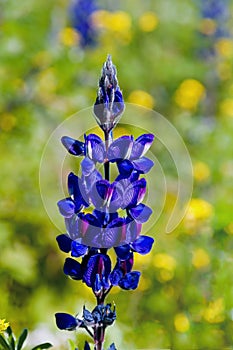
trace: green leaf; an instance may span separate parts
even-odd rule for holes
[[[70,350],[77,350],[76,346],[73,340],[69,339],[68,341],[70,346]]]
[[[0,337],[0,345],[4,347],[1,349],[11,350],[11,348],[7,343],[3,336],[1,334]]]
[[[11,350],[15,350],[15,340],[12,330],[10,326],[8,326],[6,330],[6,331],[8,335],[8,342]]]
[[[27,337],[28,333],[28,330],[26,329],[24,329],[18,339],[18,341],[17,348],[15,349],[20,350],[22,347],[24,342]]]
[[[38,345],[32,349],[30,350],[36,350],[47,349],[53,346],[51,345],[53,344],[47,343],[43,343],[39,345]]]

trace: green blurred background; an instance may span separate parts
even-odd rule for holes
[[[39,182],[39,167],[43,149],[52,131],[70,115],[93,104],[100,70],[107,54],[111,53],[114,63],[117,67],[120,86],[123,91],[125,101],[153,108],[171,121],[183,138],[192,158],[194,182],[193,195],[185,218],[176,230],[168,236],[162,231],[156,233],[156,244],[151,255],[136,258],[136,268],[143,272],[139,288],[133,292],[126,292],[116,289],[108,299],[116,301],[118,318],[116,324],[108,330],[107,343],[114,340],[118,349],[233,349],[233,275],[232,271],[233,225],[232,211],[233,205],[233,82],[232,78],[233,62],[232,18],[230,14],[224,21],[202,15],[200,1],[171,0],[145,1],[98,1],[100,11],[94,12],[90,18],[97,35],[95,45],[80,46],[81,34],[74,30],[69,18],[68,8],[70,4],[68,0],[47,1],[24,0],[18,3],[12,0],[0,0],[0,113],[0,174],[0,317],[8,320],[17,335],[22,327],[28,327],[31,332],[31,343],[38,337],[43,341],[52,341],[57,349],[69,349],[65,340],[62,348],[58,345],[63,339],[73,337],[69,332],[57,332],[54,322],[54,313],[60,311],[73,313],[81,311],[83,302],[91,309],[94,305],[94,299],[84,285],[68,279],[61,273],[65,255],[58,250],[55,238],[59,231],[49,219],[41,201]],[[174,193],[167,191],[164,212],[166,213],[175,201]],[[233,12],[233,1],[226,2],[214,1],[225,6],[229,14]],[[77,343],[82,345],[86,336],[77,334]],[[56,181],[57,174],[49,173],[50,182]],[[226,33],[216,35],[222,25]]]

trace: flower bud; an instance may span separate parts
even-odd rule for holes
[[[102,73],[101,77],[99,81],[99,88],[97,98],[94,107],[94,112],[96,120],[99,125],[105,133],[109,133],[115,126],[119,122],[120,117],[124,110],[124,102],[122,94],[120,89],[118,85],[116,69],[112,62],[110,54],[107,59],[103,66]]]

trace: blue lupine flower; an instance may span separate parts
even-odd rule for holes
[[[214,46],[214,43],[218,40],[222,38],[229,38],[230,34],[229,29],[227,26],[227,22],[229,18],[229,12],[230,14],[229,5],[229,0],[221,0],[223,1],[215,0],[200,0],[199,5],[201,17],[205,20],[212,20],[215,24],[215,28],[210,32],[205,33],[205,31],[200,34],[205,38],[205,47],[201,51],[204,57],[208,58],[216,54]]]
[[[92,312],[84,307],[82,319],[63,313],[56,313],[56,322],[59,329],[73,330],[78,327],[85,328],[94,340],[96,348],[102,348],[105,328],[113,323],[116,318],[115,306],[112,310],[110,304],[104,305],[105,298],[113,286],[118,286],[125,290],[133,290],[137,288],[141,272],[133,270],[134,254],[139,254],[143,255],[149,253],[154,242],[153,238],[141,234],[142,224],[148,220],[152,213],[152,209],[142,202],[146,193],[147,181],[140,175],[148,173],[153,165],[152,161],[144,156],[150,147],[154,139],[153,134],[144,134],[134,140],[133,136],[122,136],[115,140],[109,134],[119,120],[120,116],[124,109],[124,101],[117,82],[116,69],[109,56],[103,67],[102,74],[99,84],[99,90],[94,109],[96,120],[105,133],[106,145],[100,137],[94,134],[84,135],[84,143],[67,136],[62,137],[62,143],[70,154],[84,157],[81,163],[81,177],[77,177],[73,172],[68,175],[68,197],[58,202],[58,208],[65,221],[66,233],[58,236],[57,241],[59,248],[66,253],[70,253],[71,257],[66,258],[63,269],[64,273],[74,280],[80,280],[92,289],[97,301],[97,305]],[[111,183],[108,169],[111,163],[116,163],[119,173],[115,180]],[[112,270],[112,263],[107,250],[114,247],[116,255],[116,263]],[[97,163],[104,164],[105,179],[97,169]],[[91,349],[86,341],[84,350]],[[108,350],[116,349],[113,343]],[[93,334],[88,328],[92,328]]]
[[[223,1],[215,0],[201,0],[201,8],[203,17],[206,18],[214,19],[215,20],[224,22],[225,20],[229,18],[229,14],[227,6],[229,3],[229,1],[227,0],[221,0]]]
[[[96,42],[97,37],[97,33],[96,29],[93,24],[91,16],[97,9],[96,1],[94,0],[73,0],[71,5],[70,8],[70,13],[71,23],[73,27],[79,34],[81,39],[79,44],[83,47],[89,46],[93,46]]]

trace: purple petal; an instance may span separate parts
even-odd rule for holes
[[[111,199],[109,205],[109,209],[111,212],[115,212],[116,211],[121,207],[123,200],[124,193],[124,189],[121,184],[122,183],[117,182],[113,182],[111,186],[112,188],[112,192]]]
[[[103,230],[103,235],[102,244],[104,248],[110,248],[116,246],[118,246],[122,240],[125,236],[125,229],[126,231],[125,220],[122,218],[118,218],[114,220]]]
[[[123,209],[127,208],[128,207],[134,207],[140,203],[143,199],[145,195],[146,191],[146,181],[143,177],[142,179],[136,181],[129,185],[124,195],[124,202],[122,208]]]
[[[56,324],[59,329],[64,330],[73,330],[77,327],[78,323],[76,319],[76,318],[69,314],[65,313],[56,313],[55,316],[56,320]]]
[[[81,280],[83,277],[81,266],[81,264],[75,260],[71,258],[66,258],[63,269],[64,273],[72,278],[72,279],[77,280]]]
[[[133,141],[131,136],[123,136],[113,141],[108,150],[108,157],[109,161],[113,162],[117,160],[122,160],[128,157],[130,153],[132,147]]]
[[[121,278],[119,282],[119,286],[123,289],[128,290],[133,290],[137,288],[139,281],[140,276],[140,272],[136,271],[135,271],[127,273],[123,278]]]
[[[67,136],[63,136],[61,139],[61,141],[64,146],[68,151],[71,154],[76,156],[80,156],[84,155],[85,145],[84,143]]]
[[[137,221],[139,223],[143,223],[147,221],[148,221],[149,217],[151,216],[152,212],[151,208],[143,204],[140,204],[135,207],[130,208],[128,211],[131,217]]]
[[[93,212],[93,214],[98,220],[101,226],[105,226],[118,217],[118,213],[116,212],[113,213],[104,211],[96,210],[96,208]]]
[[[81,179],[77,176],[71,172],[68,176],[68,190],[70,195],[73,195],[74,199],[75,207],[75,212],[78,212],[81,208],[83,206],[88,207],[89,205],[89,200],[87,196],[85,187],[83,184]]]
[[[129,272],[131,272],[134,262],[134,259],[133,252],[131,252],[130,251],[129,256],[126,260],[122,260],[118,259],[115,268],[120,268],[124,275]]]
[[[66,198],[61,200],[57,203],[59,210],[61,214],[62,215],[66,218],[70,218],[75,212],[75,204],[70,198]]]
[[[81,163],[82,171],[83,175],[85,176],[89,176],[95,169],[95,164],[90,158],[86,157],[85,157]]]
[[[154,135],[152,134],[144,134],[140,136],[134,141],[130,157],[130,160],[134,160],[139,158],[141,157],[147,152],[151,145],[154,139]]]
[[[127,222],[126,228],[127,226],[126,233],[126,237],[125,242],[129,243],[134,241],[139,235],[141,231],[142,225],[143,224],[138,223],[134,220],[128,223]]]
[[[79,257],[84,255],[86,254],[88,250],[88,246],[81,244],[75,241],[72,241],[71,248],[71,256],[75,257]]]
[[[85,137],[85,142],[88,156],[89,156],[90,160],[91,158],[94,162],[98,162],[103,163],[103,162],[105,158],[105,147],[104,143],[100,137],[94,134],[89,134],[89,135]]]
[[[140,254],[144,255],[150,252],[151,249],[154,242],[154,240],[153,238],[148,236],[142,236],[144,235],[140,236],[131,244],[131,247],[132,249]]]
[[[115,118],[123,113],[124,109],[124,102],[122,94],[120,90],[118,88],[115,92],[114,101],[112,108],[112,113],[114,117]],[[115,122],[116,124],[116,121]]]
[[[94,215],[90,214],[86,214],[83,220],[83,222],[85,226],[86,229],[82,239],[82,243],[89,246],[99,248],[101,247],[101,224],[97,218]]]
[[[90,194],[89,193],[92,202],[95,207],[98,208],[102,207],[108,200],[111,195],[112,191],[112,188],[110,183],[106,180],[99,180],[101,181],[97,181],[95,185],[92,188]]]
[[[91,256],[88,261],[83,277],[83,281],[87,284],[87,286],[94,288],[94,287],[96,280],[96,274],[98,274],[103,277],[104,276],[106,281],[107,280],[111,271],[111,262],[110,258],[106,255],[102,254],[97,254],[92,256]]]
[[[143,174],[148,173],[152,167],[153,167],[154,163],[153,161],[145,157],[142,157],[142,158],[135,160],[132,162],[134,167],[134,169]]]
[[[74,189],[75,187],[78,183],[78,177],[72,172],[70,172],[68,176],[68,188],[69,194],[71,197],[74,193]]]
[[[95,168],[92,173],[88,176],[83,176],[82,179],[86,186],[86,192],[89,193],[92,187],[97,181],[102,180],[102,176]]]
[[[68,236],[66,234],[62,234],[58,236],[57,235],[56,239],[59,247],[61,251],[68,253],[71,251],[71,247],[72,239]]]
[[[79,216],[78,216],[74,214],[74,215],[69,218],[65,218],[65,223],[67,232],[72,240],[74,240],[81,237],[81,232],[80,227]]]

